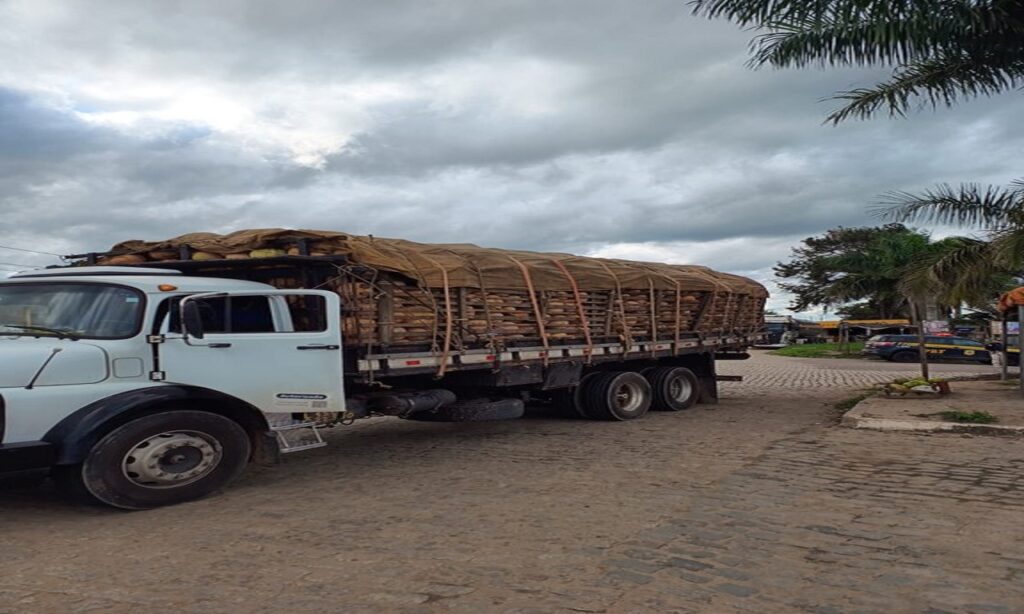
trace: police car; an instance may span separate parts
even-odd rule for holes
[[[984,344],[970,339],[951,336],[926,336],[925,341],[925,348],[929,359],[968,361],[978,362],[984,364],[992,364],[992,356]],[[897,362],[915,362],[919,360],[918,347],[918,339],[916,335],[905,335],[891,334],[872,336],[865,344],[862,354],[875,356]]]

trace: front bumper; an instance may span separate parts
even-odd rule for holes
[[[0,444],[0,475],[7,473],[15,473],[29,470],[50,468],[56,461],[56,450],[52,443],[38,441]]]

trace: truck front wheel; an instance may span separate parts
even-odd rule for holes
[[[90,495],[99,501],[118,508],[136,510],[153,508],[197,499],[219,490],[241,473],[248,461],[251,445],[246,431],[236,422],[220,415],[202,411],[168,411],[139,418],[117,427],[103,437],[93,446],[82,464],[64,468],[55,475],[63,488]]]

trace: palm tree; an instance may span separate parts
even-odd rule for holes
[[[1010,0],[693,0],[694,13],[711,18],[723,17],[760,33],[751,44],[752,66],[803,67],[811,65],[896,66],[890,78],[873,86],[841,92],[834,97],[846,103],[827,118],[834,123],[853,117],[866,118],[883,109],[901,117],[917,103],[923,106],[949,106],[965,97],[991,95],[1014,88],[1024,80],[1024,1]]]
[[[882,202],[889,206],[880,212],[884,218],[903,221],[921,221],[972,228],[982,231],[983,238],[954,237],[938,242],[909,268],[901,283],[902,290],[917,295],[928,293],[940,295],[947,304],[967,304],[977,306],[987,303],[1024,273],[1024,181],[1016,181],[1007,188],[989,187],[967,184],[957,187],[943,185],[919,195],[902,192],[889,193]]]

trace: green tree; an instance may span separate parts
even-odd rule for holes
[[[751,44],[752,66],[801,67],[812,65],[895,66],[889,79],[871,86],[838,93],[835,97],[846,104],[828,117],[831,122],[838,122],[851,117],[867,118],[882,109],[893,115],[902,115],[915,106],[948,106],[963,98],[994,94],[1016,88],[1024,79],[1024,2],[1011,0],[693,0],[694,13],[712,18],[722,17],[760,33]]]
[[[795,295],[790,309],[799,311],[818,306],[833,309],[853,310],[861,317],[891,318],[907,315],[907,303],[899,284],[906,270],[932,249],[929,235],[900,224],[890,224],[880,227],[840,228],[831,229],[822,235],[808,238],[794,248],[790,261],[778,263],[774,270],[780,279],[779,286]]]

